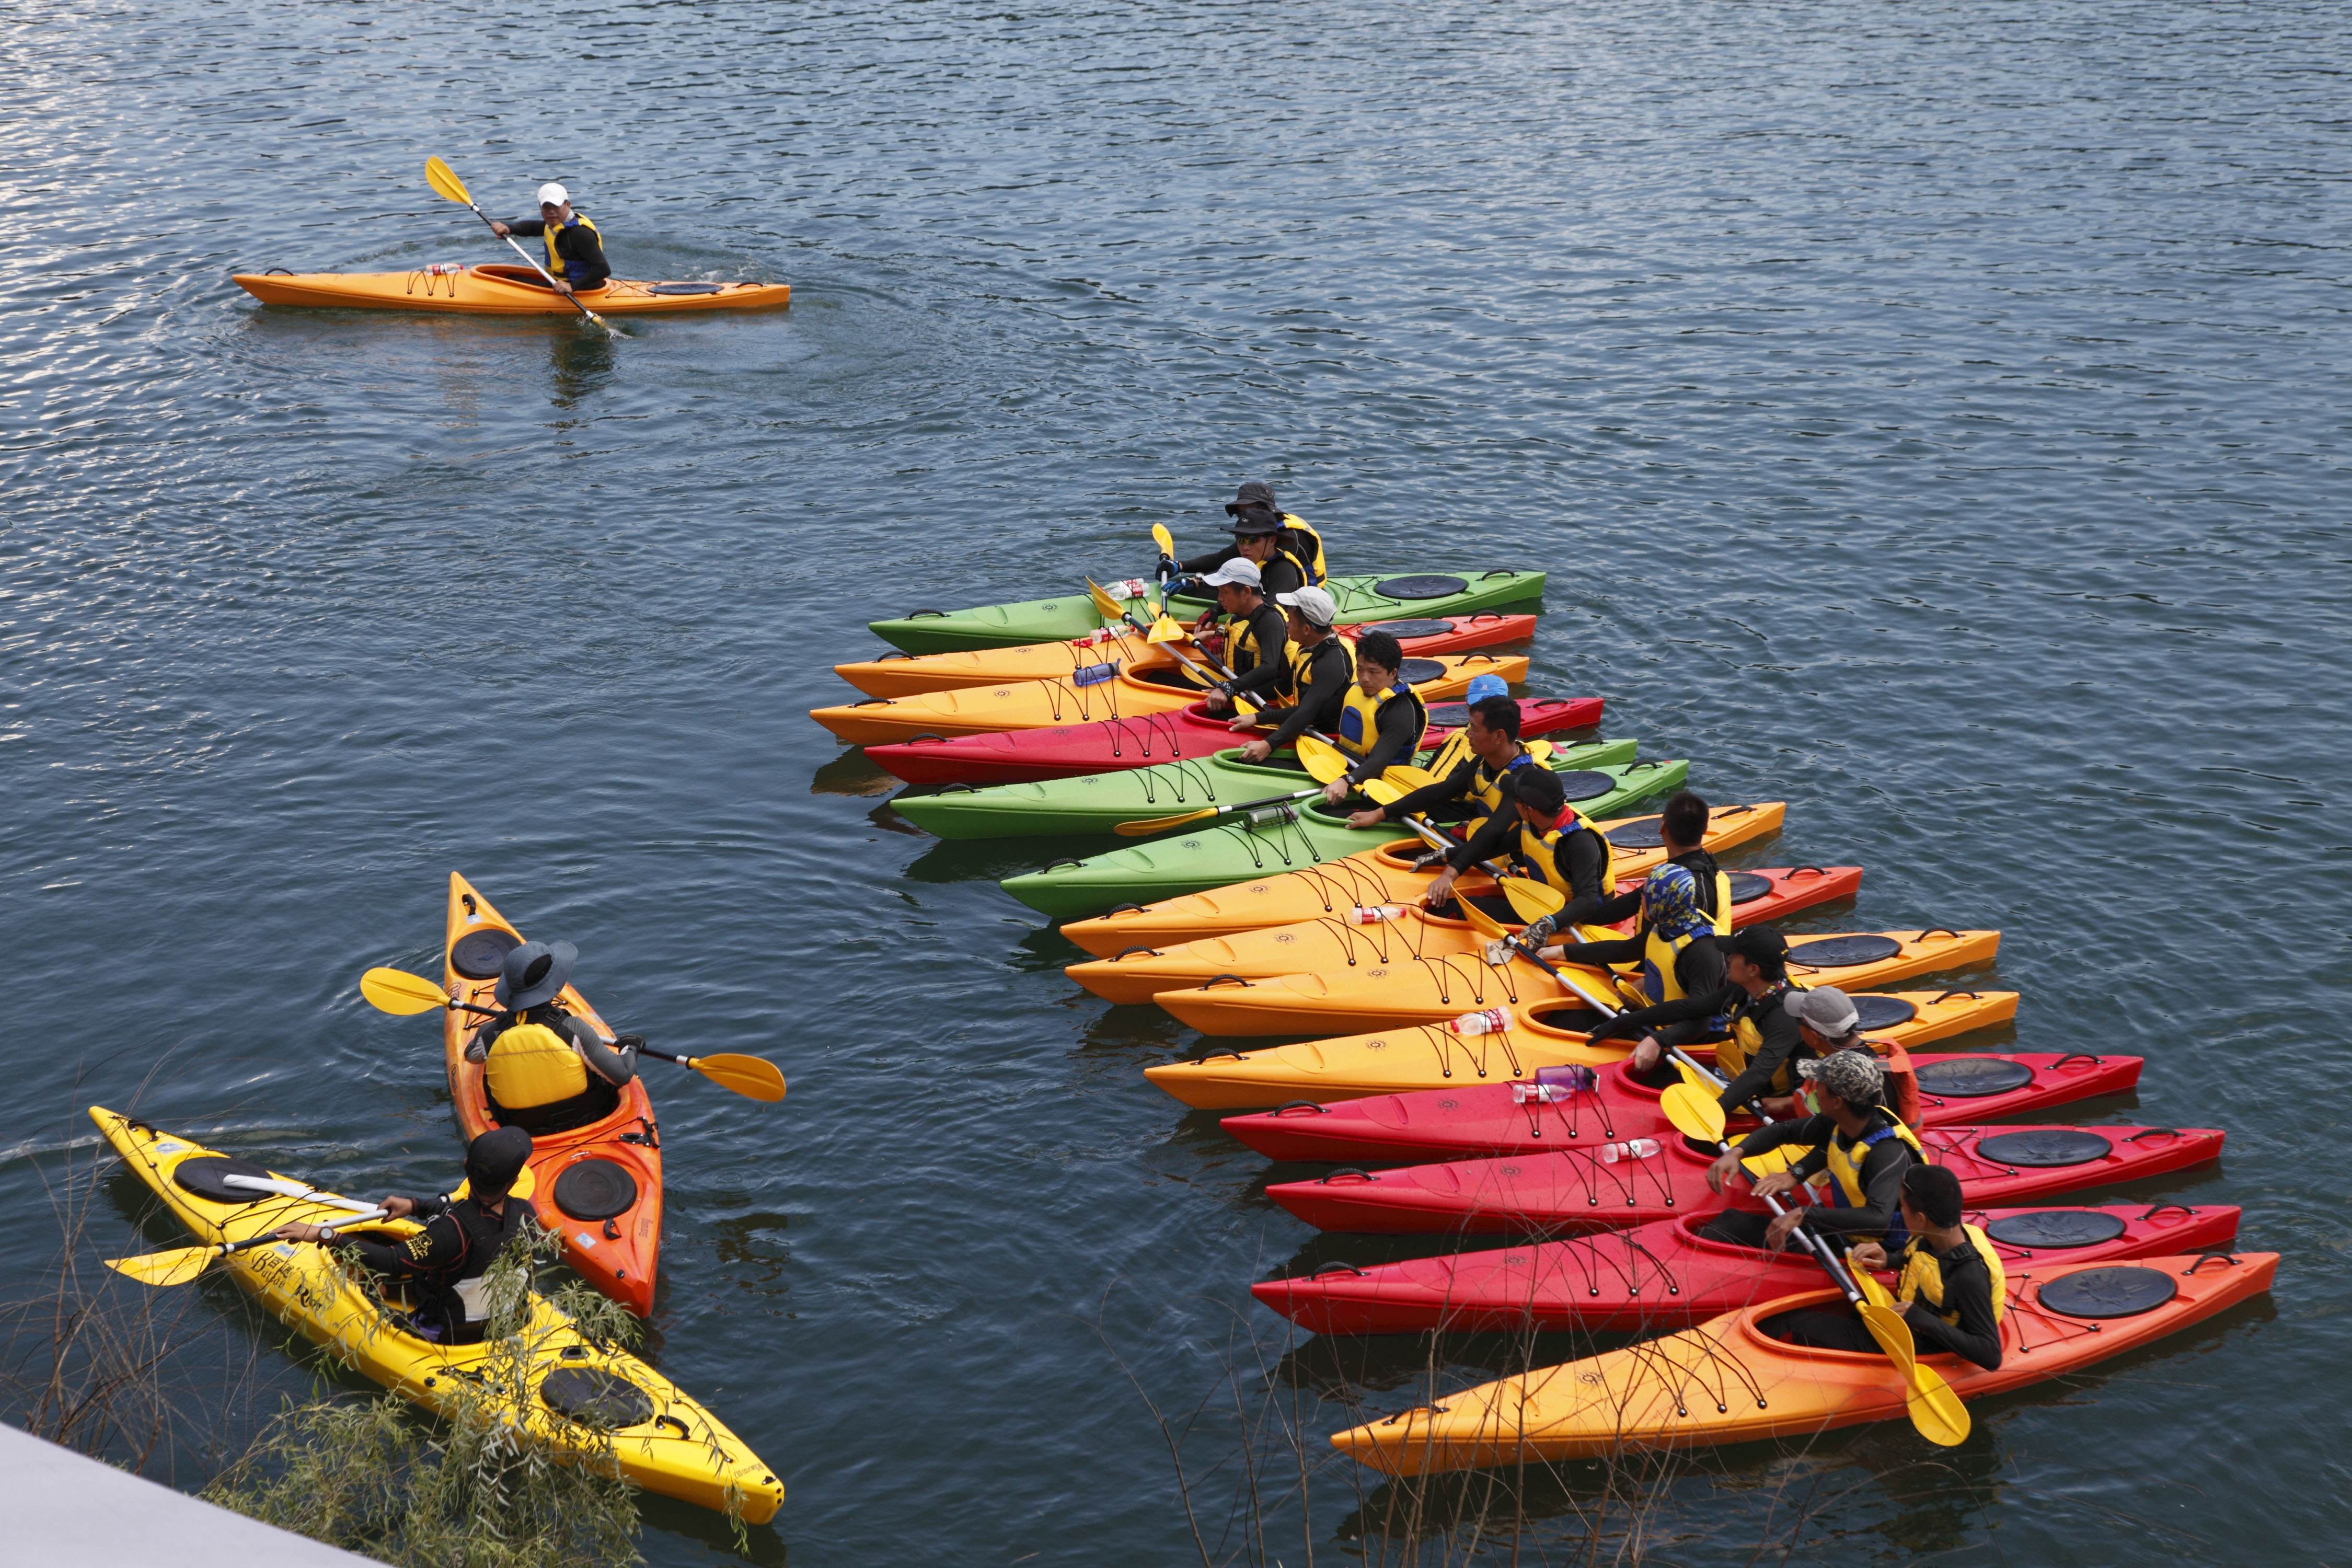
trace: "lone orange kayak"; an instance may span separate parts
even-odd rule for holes
[[[574,304],[547,287],[530,267],[501,264],[435,264],[407,271],[296,274],[277,269],[259,274],[232,274],[232,280],[264,303],[288,306],[404,310],[462,314],[577,316]],[[791,287],[782,283],[628,280],[613,279],[601,289],[581,292],[579,300],[603,315],[665,313],[773,308],[789,304]]]
[[[1907,1384],[1884,1354],[1803,1348],[1773,1337],[1770,1321],[1787,1311],[1835,1304],[1839,1293],[1825,1289],[1739,1310],[1666,1337],[1447,1394],[1444,1405],[1411,1410],[1334,1435],[1334,1447],[1370,1467],[1403,1474],[1600,1457],[1628,1448],[1686,1447],[1808,1434],[1904,1415]],[[2000,1366],[1991,1372],[1946,1353],[1922,1356],[1966,1402],[2072,1373],[2170,1335],[2270,1288],[2279,1255],[2246,1252],[2152,1258],[2136,1262],[2038,1263],[2011,1275]]]
[[[602,1292],[642,1317],[650,1313],[656,1284],[664,1199],[662,1164],[653,1110],[642,1081],[634,1078],[623,1088],[616,1109],[598,1121],[565,1131],[534,1134],[530,1167],[536,1180],[532,1198],[539,1225],[562,1241],[565,1259]],[[462,876],[451,873],[445,935],[446,990],[458,1002],[494,1006],[496,984],[505,956],[524,939]],[[481,1065],[466,1060],[463,1050],[477,1020],[457,1009],[445,1009],[445,1056],[456,1116],[467,1142],[499,1125],[491,1113]],[[567,1012],[593,1025],[609,1042],[614,1034],[569,984],[559,995]]]

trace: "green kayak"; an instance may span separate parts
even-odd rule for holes
[[[893,809],[940,838],[970,839],[1056,834],[1111,833],[1121,825],[1223,804],[1255,800],[1312,786],[1313,782],[1286,752],[1260,765],[1242,763],[1237,747],[1196,759],[1055,780],[976,788],[951,785],[939,793],[902,796],[892,803]],[[1633,740],[1592,742],[1554,750],[1549,760],[1555,768],[1585,768],[1633,761],[1637,748]],[[1424,751],[1417,760],[1426,763],[1435,753]]]
[[[1082,860],[1057,861],[1044,870],[1006,879],[1000,885],[1023,903],[1057,920],[1086,918],[1125,904],[1139,905],[1211,889],[1341,858],[1411,833],[1392,825],[1351,830],[1340,815],[1317,802],[1303,805],[1283,820],[1254,826],[1236,817]],[[1628,815],[1638,803],[1682,786],[1689,763],[1675,760],[1558,769],[1579,812],[1599,819]]]
[[[1080,637],[1105,625],[1082,584],[1059,598],[988,605],[960,611],[917,610],[902,618],[869,622],[870,630],[902,650],[916,655],[1007,647]],[[1545,573],[1496,570],[1484,572],[1382,574],[1333,576],[1327,581],[1345,624],[1405,618],[1439,618],[1532,605],[1543,595]],[[1212,594],[1186,593],[1176,595],[1171,608],[1187,621],[1214,602]],[[1156,613],[1155,595],[1148,597],[1139,615]]]

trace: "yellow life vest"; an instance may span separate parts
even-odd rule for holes
[[[573,1044],[545,1025],[527,1023],[511,1026],[494,1037],[484,1063],[485,1084],[492,1100],[500,1108],[518,1111],[552,1104],[584,1094],[589,1086],[586,1068]]]
[[[1906,1305],[1923,1298],[1932,1311],[1948,1324],[1958,1326],[1958,1310],[1944,1310],[1945,1291],[1941,1260],[1925,1247],[1920,1238],[1913,1238],[1904,1252],[1905,1260],[1898,1283],[1897,1300]],[[1990,1299],[1997,1323],[2006,1319],[2006,1271],[1996,1248],[1979,1226],[1964,1224],[1962,1227],[1969,1241],[1986,1265],[1990,1278]]]
[[[1318,530],[1297,516],[1286,512],[1281,515],[1281,528],[1287,538],[1278,537],[1277,549],[1291,559],[1300,569],[1307,585],[1320,585],[1327,580],[1328,571],[1323,542]]]
[[[1327,648],[1336,645],[1345,662],[1347,678],[1352,682],[1355,670],[1355,656],[1352,642],[1332,631],[1312,646],[1303,647],[1294,643],[1288,646],[1285,696],[1293,702],[1303,700],[1308,683],[1313,661],[1324,655]]]
[[[1552,827],[1539,832],[1522,819],[1517,845],[1511,852],[1512,861],[1536,878],[1572,899],[1576,894],[1561,856],[1568,840],[1579,834],[1590,834],[1600,847],[1601,858],[1600,890],[1604,898],[1614,890],[1612,851],[1608,839],[1577,813],[1572,806],[1567,806]]]
[[[1224,663],[1238,676],[1246,675],[1264,661],[1265,655],[1255,636],[1254,625],[1255,611],[1250,615],[1223,617],[1227,637]]]
[[[1654,929],[1644,928],[1642,990],[1651,1005],[1683,999],[1685,994],[1675,971],[1676,959],[1700,933],[1691,932],[1675,939],[1667,939]],[[1717,937],[1730,932],[1730,900],[1728,874],[1717,871],[1713,879],[1712,933]]]
[[[1538,765],[1525,745],[1521,744],[1516,754],[1499,770],[1492,770],[1483,759],[1479,761],[1470,781],[1467,794],[1487,817],[1504,805],[1501,784],[1507,773],[1519,767]]]
[[[1426,705],[1410,685],[1401,679],[1374,696],[1365,696],[1360,683],[1349,687],[1331,735],[1341,750],[1359,759],[1368,755],[1378,739],[1378,717],[1391,702],[1402,700],[1412,705],[1416,717],[1413,741],[1395,761],[1409,763],[1419,749],[1420,740],[1427,726]]]
[[[1911,1130],[1887,1113],[1887,1124],[1864,1134],[1848,1149],[1833,1132],[1824,1144],[1825,1170],[1810,1180],[1818,1199],[1832,1207],[1860,1208],[1867,1205],[1867,1194],[1862,1179],[1862,1166],[1872,1148],[1892,1137],[1908,1145],[1922,1164],[1929,1163],[1918,1138]],[[1898,1208],[1891,1217],[1883,1239],[1888,1247],[1899,1246],[1909,1236]]]
[[[1784,997],[1804,988],[1785,982],[1737,1009],[1727,1038],[1716,1047],[1717,1072],[1728,1080],[1744,1073],[1762,1045],[1761,1032],[1751,1014],[1777,994]],[[1764,1093],[1774,1096],[1787,1095],[1794,1090],[1793,1057],[1777,1069]]]
[[[568,226],[560,223],[546,225],[542,230],[542,237],[547,255],[547,271],[559,279],[564,277],[564,264],[557,250],[556,238],[562,228]],[[574,209],[573,219],[576,223],[597,236],[601,245],[601,232],[590,218]]]

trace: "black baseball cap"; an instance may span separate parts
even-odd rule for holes
[[[1752,926],[1717,939],[1717,944],[1727,956],[1735,954],[1754,963],[1769,968],[1784,965],[1789,949],[1787,939],[1779,931],[1769,927]]]

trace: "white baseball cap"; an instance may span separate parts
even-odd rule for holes
[[[538,189],[537,197],[539,204],[561,206],[567,204],[569,199],[567,190],[562,184],[551,182],[543,184]]]
[[[1291,593],[1278,594],[1276,598],[1280,605],[1297,609],[1310,625],[1327,628],[1336,620],[1337,605],[1330,595],[1320,587],[1306,585]]]
[[[1202,580],[1204,586],[1242,585],[1255,589],[1262,588],[1262,574],[1256,563],[1242,556],[1235,556],[1223,563],[1214,572]]]

